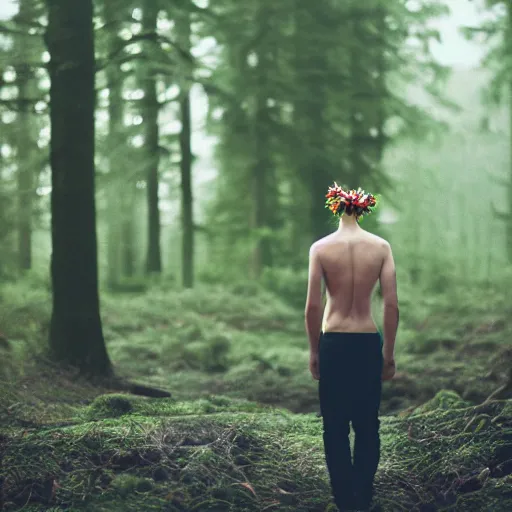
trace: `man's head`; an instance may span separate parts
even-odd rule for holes
[[[340,218],[343,216],[348,217],[352,220],[357,221],[364,215],[372,213],[377,204],[377,198],[371,194],[366,192],[360,188],[356,190],[345,190],[335,182],[334,186],[330,187],[326,196],[326,208],[329,208],[334,215]]]

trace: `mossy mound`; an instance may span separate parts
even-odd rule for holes
[[[109,395],[102,395],[95,399],[89,407],[89,414],[91,419],[98,418],[118,417],[133,412],[133,405],[134,399],[131,395],[114,394]]]
[[[469,407],[472,403],[462,399],[459,394],[452,390],[439,390],[433,398],[415,409],[416,413],[428,412],[440,409],[445,410],[449,410],[460,409]]]
[[[225,397],[188,403],[107,395],[99,398],[83,411],[82,421],[73,425],[40,429],[5,428],[0,439],[3,465],[2,486],[5,510],[42,510],[128,511],[250,511],[273,510],[303,512],[324,512],[332,504],[322,440],[322,420],[314,414],[295,415],[279,409],[248,412],[229,412],[230,408],[244,406]],[[512,510],[510,487],[512,471],[512,400],[495,401],[479,407],[465,407],[455,394],[445,390],[423,411],[400,417],[381,417],[381,458],[375,481],[376,500],[384,512],[432,510],[460,512],[486,510],[505,512]],[[208,402],[215,407],[210,413],[204,410]],[[95,421],[85,421],[87,415],[95,416]],[[489,418],[481,426],[481,417]],[[487,503],[493,508],[480,508]]]
[[[225,412],[263,412],[273,410],[273,406],[267,406],[246,400],[214,395],[192,401],[178,401],[171,398],[167,399],[152,399],[124,394],[113,393],[98,396],[88,407],[78,413],[78,417],[87,421],[114,418],[126,415],[149,416],[147,417],[198,415]]]

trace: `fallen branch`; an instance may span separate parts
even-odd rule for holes
[[[125,392],[131,394],[156,398],[167,398],[172,396],[170,392],[156,388],[133,383],[118,377],[112,377],[106,380],[100,380],[96,381],[96,384],[103,386],[115,391]]]
[[[483,403],[484,404],[491,400],[512,398],[512,367],[510,367],[508,374],[507,381],[501,386],[492,393],[487,398]]]

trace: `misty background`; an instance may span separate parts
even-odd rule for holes
[[[0,508],[7,510],[181,511],[268,510],[323,512],[333,510],[325,467],[317,382],[311,378],[304,318],[310,245],[337,228],[338,221],[325,207],[325,194],[333,182],[379,195],[378,209],[361,221],[363,228],[391,242],[396,265],[400,319],[395,348],[396,376],[383,384],[380,410],[382,453],[376,478],[377,511],[510,511],[512,400],[512,157],[512,3],[504,0],[279,0],[45,0],[0,0],[0,441]],[[382,298],[379,284],[372,298],[372,314],[382,332]]]

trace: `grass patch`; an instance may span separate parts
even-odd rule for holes
[[[291,510],[301,512],[333,510],[323,450],[321,419],[318,415],[318,388],[308,372],[308,344],[303,328],[303,314],[257,286],[233,288],[204,287],[184,292],[155,289],[144,295],[103,295],[102,316],[108,350],[118,374],[172,391],[171,399],[149,399],[115,393],[112,389],[95,387],[71,371],[60,369],[44,358],[50,307],[48,291],[17,284],[0,290],[0,321],[9,342],[1,345],[0,445],[2,498],[4,510],[168,511]],[[484,408],[474,407],[502,383],[507,366],[510,306],[498,293],[482,292],[478,300],[470,293],[451,295],[416,302],[405,295],[406,312],[400,328],[396,351],[398,373],[394,380],[383,384],[381,412],[381,460],[376,480],[376,496],[385,511],[438,510],[451,511],[482,510],[505,511],[512,508],[510,493],[512,449],[512,401],[493,402]]]
[[[22,505],[37,510],[138,511],[142,510],[233,511],[245,510],[326,511],[331,501],[323,451],[321,418],[313,414],[297,415],[278,409],[272,410],[222,397],[212,397],[208,404],[204,401],[178,404],[168,400],[142,399],[117,395],[99,396],[87,407],[73,425],[35,429],[10,428],[2,433],[4,511],[18,510]],[[452,392],[441,392],[427,407],[399,417],[383,417],[381,423],[381,460],[376,479],[376,499],[385,511],[416,510],[421,506],[439,510],[477,510],[475,504],[488,500],[495,512],[511,510],[512,498],[505,490],[512,471],[510,460],[512,445],[512,401],[501,401],[490,404],[485,411],[469,407]],[[471,426],[482,414],[490,419],[477,429]]]
[[[177,400],[199,399],[213,393],[285,407],[295,412],[318,412],[318,389],[308,370],[309,345],[304,331],[303,312],[289,306],[274,294],[254,284],[243,283],[226,287],[202,285],[193,290],[178,291],[155,287],[144,294],[102,294],[102,320],[108,351],[118,374],[135,381],[169,390]],[[403,293],[400,297],[401,321],[396,344],[397,375],[393,381],[384,383],[381,413],[388,414],[416,406],[430,399],[440,389],[452,389],[469,401],[479,403],[504,382],[507,364],[511,364],[508,347],[512,332],[510,304],[505,299],[505,287],[501,285],[491,290],[487,287],[471,289],[450,286],[447,293],[439,296]],[[38,417],[50,416],[62,409],[60,416],[69,416],[64,404],[74,400],[74,388],[80,396],[82,385],[85,391],[84,401],[92,398],[87,383],[74,384],[77,377],[67,373],[55,379],[56,368],[48,372],[49,362],[40,363],[46,344],[51,303],[48,289],[32,287],[23,281],[0,288],[0,322],[9,340],[9,349],[0,346],[3,362],[0,366],[0,377],[8,389],[0,399],[0,404],[22,411],[31,407]],[[374,296],[374,310],[379,321],[379,298]]]

